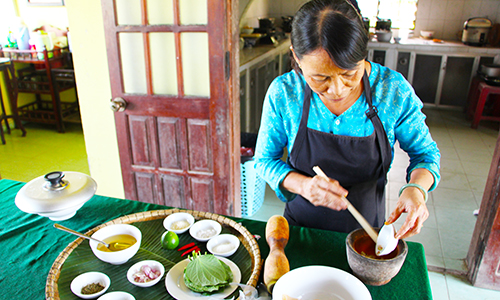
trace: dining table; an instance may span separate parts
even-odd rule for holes
[[[170,209],[171,207],[161,205],[99,195],[95,195],[82,206],[72,218],[57,222],[43,216],[23,212],[14,204],[18,191],[27,183],[1,178],[0,183],[0,225],[0,252],[2,260],[0,264],[0,288],[3,299],[46,299],[47,279],[54,262],[70,243],[74,241],[77,237],[53,228],[54,222],[80,232],[85,232],[105,223],[131,214]],[[290,226],[288,242],[284,250],[291,270],[305,266],[328,266],[354,274],[348,264],[346,252],[346,233],[337,232],[294,226]],[[387,284],[380,286],[365,285],[374,300],[409,299],[432,299],[432,293],[426,264],[424,248],[421,244],[407,241],[408,253],[400,272]],[[225,217],[241,224],[256,238],[262,261],[266,258],[270,250],[265,238],[267,222],[230,216]],[[263,272],[261,270],[257,286],[263,287]],[[163,283],[164,299],[172,299]],[[133,294],[137,300],[141,299],[141,293]],[[75,295],[66,299],[79,299]]]

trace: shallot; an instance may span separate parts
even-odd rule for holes
[[[140,270],[136,272],[133,276],[134,281],[139,283],[143,283],[148,282],[157,278],[162,274],[159,270],[156,270],[147,265],[142,265],[144,266],[141,266]]]

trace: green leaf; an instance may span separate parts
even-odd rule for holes
[[[228,285],[232,280],[233,276],[230,267],[213,255],[210,254],[200,255],[195,254],[186,267],[184,274],[184,279],[185,283],[189,288],[193,287],[192,289],[199,292],[211,292],[216,291],[221,287]]]

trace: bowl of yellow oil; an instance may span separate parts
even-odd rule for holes
[[[124,264],[125,263],[136,254],[141,244],[142,235],[140,230],[135,226],[128,224],[112,224],[104,227],[95,232],[91,237],[109,244],[109,247],[92,240],[89,243],[94,255],[99,259],[105,262],[116,265]]]

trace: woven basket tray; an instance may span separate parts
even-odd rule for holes
[[[229,231],[240,239],[241,243],[245,249],[240,248],[237,253],[241,251],[247,251],[251,259],[251,265],[250,270],[247,270],[250,276],[246,284],[255,287],[257,285],[262,267],[262,261],[258,244],[252,234],[242,225],[234,221],[223,216],[211,213],[190,210],[172,209],[168,210],[159,210],[137,213],[121,217],[103,224],[88,231],[86,234],[89,235],[106,226],[113,224],[129,224],[163,219],[170,214],[178,212],[186,212],[192,214],[196,220],[205,219],[210,219],[218,221],[222,226],[224,230]],[[48,274],[46,285],[46,299],[60,299],[60,295],[58,285],[63,265],[74,250],[83,242],[88,240],[82,238],[78,238],[66,247],[55,260]],[[163,286],[165,294],[169,294]]]

